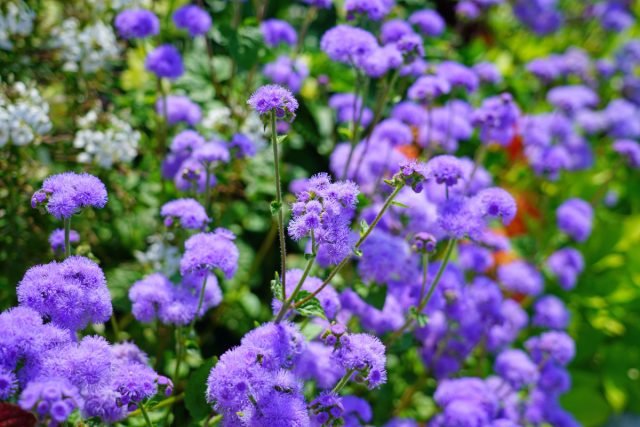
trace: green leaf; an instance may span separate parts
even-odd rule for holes
[[[282,143],[287,139],[288,135],[286,133],[285,135],[281,135],[277,136],[277,143],[281,144]]]
[[[315,316],[325,319],[327,318],[325,313],[319,301],[315,296],[302,305],[296,308],[296,310],[300,315],[308,317]],[[311,295],[311,293],[307,291],[302,290],[295,296],[294,303],[301,301]]]
[[[185,392],[185,405],[191,416],[196,420],[202,420],[210,414],[211,408],[205,398],[207,385],[206,382],[209,374],[216,362],[216,358],[210,358],[212,359],[205,360],[203,364],[190,375]]]
[[[276,215],[280,211],[282,207],[282,203],[276,201],[272,201],[270,205],[271,213],[272,215]]]
[[[391,203],[392,205],[397,206],[403,208],[409,208],[409,206],[400,202],[393,200]]]
[[[374,307],[379,310],[383,309],[386,300],[387,294],[387,286],[381,285],[383,286],[374,285],[369,287],[369,291],[367,296],[364,300],[370,305]]]
[[[305,253],[304,256],[305,260],[310,261],[308,260],[314,259],[316,255],[312,253]]]
[[[426,314],[417,311],[416,307],[411,307],[410,312],[410,316],[414,319],[415,319],[418,324],[420,327],[424,327],[428,322],[428,317]]]

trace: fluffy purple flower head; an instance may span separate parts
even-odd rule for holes
[[[297,101],[290,91],[278,85],[267,85],[260,88],[249,98],[248,103],[260,116],[275,112],[277,118],[289,120],[295,118],[295,112],[299,106]]]
[[[405,36],[415,34],[410,24],[403,20],[399,19],[394,19],[384,22],[381,27],[380,36],[381,40],[384,45],[397,42]]]
[[[393,147],[410,144],[413,140],[413,134],[411,128],[403,123],[399,120],[392,118],[381,121],[373,130],[371,136],[371,140],[380,143],[387,144]]]
[[[322,308],[328,319],[334,319],[340,310],[340,300],[338,294],[332,286],[325,286],[317,295],[317,299],[318,299]],[[301,289],[311,293],[320,288],[322,284],[322,280],[316,277],[308,276],[303,283]],[[286,272],[286,279],[287,283],[292,283],[297,284],[302,277],[303,271],[299,269],[291,269]],[[274,314],[276,314],[280,309],[282,305],[281,301],[274,298],[272,303]]]
[[[133,362],[126,360],[119,360],[114,363],[115,368],[112,374],[112,381],[111,388],[119,393],[116,403],[119,406],[123,406],[129,408],[135,408],[144,400],[154,396],[158,390],[158,374],[148,365],[137,362]]]
[[[404,238],[399,237],[378,229],[374,229],[367,240],[361,245],[362,256],[358,265],[358,270],[363,281],[372,281],[381,284],[387,284],[393,281],[408,281],[411,276],[411,267],[413,263],[412,253],[409,245]]]
[[[434,399],[439,406],[444,410],[443,416],[445,420],[444,426],[479,426],[488,425],[488,420],[492,419],[498,408],[498,403],[496,397],[485,382],[478,378],[462,378],[456,379],[440,381],[434,395]]]
[[[555,329],[566,329],[569,323],[570,315],[564,303],[558,298],[552,295],[548,295],[541,298],[535,303],[534,308],[533,324],[544,328]]]
[[[344,413],[343,418],[345,427],[358,427],[369,424],[373,417],[373,412],[371,407],[365,399],[356,396],[348,395],[342,397],[342,401],[344,409]]]
[[[205,143],[205,139],[197,132],[193,130],[184,130],[174,136],[170,148],[171,152],[181,155],[190,155],[194,151]]]
[[[186,198],[184,199],[179,199],[168,202],[162,206],[160,214],[164,218],[164,222],[167,227],[173,226],[175,220],[179,220],[180,226],[186,229],[196,229],[200,230],[205,228],[210,219],[209,219],[203,206],[195,200],[190,198]]]
[[[204,193],[208,184],[208,188],[213,188],[217,182],[215,175],[210,173],[208,183],[207,181],[206,165],[192,157],[191,157],[181,163],[174,177],[174,181],[176,188],[182,191],[195,191],[199,193]]]
[[[281,43],[283,43],[292,46],[296,44],[297,40],[297,34],[294,28],[290,24],[285,21],[274,19],[270,19],[262,22],[260,27],[266,46],[274,47]]]
[[[293,215],[288,228],[289,234],[295,241],[312,235],[319,250],[327,250],[330,263],[339,262],[350,253],[351,247],[350,231],[351,221],[357,201],[358,188],[354,183],[349,181],[332,183],[328,174],[323,173],[314,176],[309,179],[305,190],[297,194],[297,200],[292,206]]]
[[[144,9],[128,9],[120,12],[116,17],[114,23],[118,33],[122,37],[126,39],[141,38],[157,35],[159,32],[159,21],[156,15],[151,11]]]
[[[16,375],[10,370],[6,368],[2,367],[2,364],[0,364],[0,400],[5,401],[10,399],[16,392],[18,388],[18,381]]]
[[[320,389],[329,389],[333,387],[344,374],[344,369],[333,361],[333,348],[316,341],[312,341],[307,344],[300,356],[294,369],[294,373],[300,378],[306,380],[314,380]]]
[[[540,36],[549,34],[558,30],[562,25],[564,18],[561,12],[557,10],[558,4],[558,0],[517,0],[513,7],[514,13],[521,23]]]
[[[534,362],[539,363],[552,361],[562,366],[566,366],[571,361],[575,355],[575,344],[572,338],[564,332],[556,331],[544,332],[539,336],[530,338],[525,342],[525,346],[529,352]]]
[[[206,34],[209,30],[211,28],[212,22],[210,15],[203,9],[195,5],[185,5],[176,10],[173,15],[173,21],[177,28],[187,30],[192,37]]]
[[[56,425],[62,425],[75,409],[82,406],[83,400],[80,396],[76,387],[63,378],[48,378],[29,382],[22,392],[19,399],[18,403],[21,408],[28,411],[33,411],[41,422],[46,423],[51,426]]]
[[[345,0],[344,7],[347,14],[347,19],[351,20],[355,18],[356,15],[365,15],[373,21],[379,21],[389,14],[394,4],[394,0]]]
[[[461,269],[468,270],[478,273],[483,273],[493,266],[494,261],[492,252],[489,249],[479,245],[473,244],[465,244],[458,247],[458,259]]]
[[[265,426],[280,427],[306,427],[311,425],[307,408],[302,395],[288,392],[278,392],[276,389],[275,392],[264,395],[257,399],[256,404],[248,404],[242,411],[241,419],[243,426],[252,427],[261,427]]]
[[[168,123],[173,125],[182,122],[192,126],[194,126],[199,123],[202,117],[202,113],[200,107],[186,96],[178,95],[169,95],[167,98],[166,114]],[[165,109],[163,99],[160,97],[156,103],[156,112],[163,117],[165,114]]]
[[[575,85],[571,86],[562,86],[551,89],[547,94],[547,99],[549,103],[569,114],[573,114],[583,109],[596,106],[599,101],[598,95],[591,89],[583,85]]]
[[[472,68],[478,77],[480,81],[484,83],[495,84],[502,82],[502,76],[500,72],[494,64],[489,62],[481,62],[476,64]]]
[[[478,5],[472,0],[461,0],[456,6],[456,15],[464,19],[469,20],[474,20],[480,16],[481,11]]]
[[[370,390],[378,387],[386,382],[387,378],[385,365],[386,365],[385,347],[377,337],[368,334],[360,333],[358,334],[347,334],[340,337],[339,345],[335,354],[336,361],[347,370],[353,370],[356,374],[356,379],[365,383]]]
[[[397,47],[397,45],[392,44],[375,49],[365,58],[361,61],[361,67],[368,76],[374,78],[378,78],[382,76],[392,69],[396,69],[403,64],[403,54]]]
[[[405,63],[409,63],[413,61],[417,62],[418,59],[423,57],[425,53],[422,39],[419,35],[415,34],[407,34],[400,38],[395,44],[398,51],[402,53]]]
[[[362,29],[345,25],[339,25],[325,32],[322,38],[320,45],[322,50],[333,60],[338,62],[360,66],[365,58],[378,47],[376,39],[372,34]]]
[[[564,202],[556,211],[557,225],[559,229],[574,239],[579,242],[583,242],[590,236],[593,224],[593,209],[589,203],[579,198],[572,198]]]
[[[577,278],[584,269],[584,260],[582,254],[577,250],[573,248],[563,248],[553,253],[546,261],[546,265],[554,276],[556,276],[561,287],[566,290],[570,290],[574,288],[576,284]]]
[[[500,353],[496,359],[494,367],[496,373],[513,388],[517,390],[521,388],[535,383],[539,376],[538,368],[524,351],[515,349],[509,349]]]
[[[344,409],[341,397],[332,391],[322,391],[319,396],[310,403],[309,407],[314,416],[317,423],[321,425],[332,425],[340,422]]]
[[[296,363],[302,351],[305,340],[297,328],[294,324],[285,322],[277,323],[270,322],[262,325],[246,334],[242,339],[241,344],[248,347],[256,348],[261,350],[261,361],[262,365],[273,370],[280,369],[291,369]]]
[[[89,207],[103,208],[107,202],[107,191],[105,186],[97,177],[85,173],[81,174],[77,174],[72,172],[66,172],[48,177],[43,183],[42,188],[34,193],[31,202],[32,207],[46,205],[46,210],[55,217],[59,219],[65,218],[69,218],[84,208]]]
[[[184,72],[184,68],[181,55],[175,47],[169,44],[165,44],[157,47],[146,56],[145,65],[146,70],[155,74],[160,78],[167,78],[173,80],[179,78]]]
[[[140,363],[145,365],[148,364],[148,356],[136,345],[132,342],[121,342],[112,346],[112,353],[115,358],[123,361]]]
[[[451,155],[440,155],[434,157],[427,162],[421,172],[426,181],[433,181],[438,184],[450,187],[456,185],[464,176],[464,168],[459,158]]]
[[[257,147],[254,141],[248,136],[244,134],[240,133],[235,133],[232,137],[228,144],[230,150],[232,151],[233,155],[239,158],[253,157],[257,152]]]
[[[293,59],[285,55],[277,57],[276,61],[266,64],[263,70],[263,74],[273,83],[289,88],[294,93],[299,92],[305,79],[309,76],[309,70],[305,62],[300,59]]]
[[[499,218],[504,225],[508,225],[515,217],[517,210],[517,206],[513,197],[505,190],[497,187],[493,187],[482,190],[472,198],[472,203],[480,216],[484,218]]]
[[[431,103],[435,99],[450,92],[451,88],[449,81],[442,77],[438,76],[423,76],[413,83],[411,87],[408,90],[407,95],[411,100]]]
[[[356,121],[359,117],[361,126],[366,126],[373,120],[373,112],[364,105],[362,98],[351,93],[339,93],[331,96],[329,100],[329,106],[337,112],[337,121],[340,123],[346,123]]]
[[[437,240],[432,234],[425,232],[417,232],[413,237],[411,241],[413,250],[419,252],[432,253],[435,249],[437,244]]]
[[[189,238],[185,243],[185,252],[180,262],[180,270],[183,275],[195,271],[219,269],[228,279],[234,276],[238,266],[239,250],[233,241],[235,237],[230,231],[218,228],[212,233],[199,233]]]
[[[424,34],[428,36],[440,36],[444,31],[446,26],[443,19],[436,11],[425,9],[413,13],[409,18],[409,22],[417,27]]]
[[[65,249],[65,234],[64,229],[55,229],[50,235],[48,240],[51,247],[54,253],[63,253]],[[69,239],[70,243],[77,243],[80,241],[80,237],[77,231],[73,230],[70,230]]]
[[[202,145],[195,150],[192,157],[201,163],[211,170],[210,165],[221,163],[228,163],[231,157],[230,153],[225,143],[221,141],[217,141],[213,140]]]
[[[35,266],[28,270],[18,286],[17,293],[20,304],[32,308],[44,316],[50,318],[53,323],[60,326],[74,331],[84,329],[88,323],[99,323],[106,322],[112,314],[111,299],[103,272],[97,264],[87,258],[76,256],[71,256],[61,263],[53,262],[49,264]]]
[[[613,150],[624,157],[632,168],[640,169],[640,144],[634,140],[624,139],[617,139],[612,145]]]
[[[504,93],[499,96],[488,98],[484,100],[482,106],[473,113],[472,124],[480,129],[480,138],[484,144],[496,143],[505,146],[511,143],[516,133],[516,128],[520,114],[519,110],[512,97],[509,93]]]
[[[448,81],[452,88],[460,87],[464,89],[468,92],[474,92],[477,88],[479,84],[478,78],[474,71],[462,64],[452,61],[445,61],[437,66],[437,75]]]
[[[301,0],[302,2],[314,7],[320,8],[327,9],[331,8],[332,4],[332,0]]]
[[[521,260],[517,260],[509,263],[501,265],[498,269],[497,275],[500,282],[505,289],[511,292],[520,293],[526,295],[538,295],[543,290],[543,278],[540,272],[533,265]]]

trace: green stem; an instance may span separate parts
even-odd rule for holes
[[[119,341],[120,332],[119,329],[117,321],[115,317],[115,313],[113,313],[110,320],[114,335],[114,341]]]
[[[70,227],[71,219],[70,217],[66,217],[65,219],[64,217],[64,226],[65,248],[65,258],[67,258],[71,255],[70,234]]]
[[[423,272],[421,289],[419,299],[418,301],[421,301],[423,299],[428,277],[428,276],[429,255],[426,251],[423,255],[422,259],[423,265]]]
[[[298,36],[298,41],[293,55],[296,56],[301,50],[303,46],[304,42],[304,38],[305,38],[310,25],[315,18],[317,12],[317,8],[313,6],[308,8],[305,18]]]
[[[204,278],[200,292],[197,309],[192,320],[190,324],[190,330],[193,330],[195,325],[196,320],[202,307],[203,302],[205,293],[205,290],[208,278],[209,272],[207,271]]]
[[[158,155],[164,156],[166,148],[166,141],[168,122],[168,113],[167,96],[163,86],[161,78],[157,78],[157,90],[160,95],[161,99],[162,109],[161,117],[158,118],[159,122],[157,125],[157,135],[156,135],[158,147],[157,148]]]
[[[176,344],[177,348],[176,355],[176,364],[173,377],[173,382],[177,387],[179,376],[180,368],[183,356],[183,345],[182,328],[177,326],[176,331]]]
[[[353,124],[352,129],[350,149],[342,175],[343,180],[347,178],[349,167],[351,163],[357,142],[361,120],[365,109],[365,97],[368,86],[368,79],[365,78],[363,83],[359,72],[356,68],[356,85],[354,95],[354,103],[352,111],[352,116]],[[362,102],[358,112],[358,98],[361,88],[362,90]]]
[[[421,313],[429,302],[442,276],[449,261],[456,243],[456,239],[451,239],[448,243],[445,253],[438,271],[432,283],[426,296],[420,300],[418,305],[416,308],[416,313]],[[402,327],[392,334],[388,343],[389,344],[394,343],[412,324],[414,320],[410,318],[405,321]]]
[[[176,402],[178,402],[184,399],[184,393],[174,396],[168,398],[161,401],[157,404],[150,408],[150,410],[155,410],[172,405]],[[139,409],[131,412],[126,417],[134,417],[142,415],[142,411]]]
[[[146,425],[149,427],[153,427],[153,423],[152,423],[144,406],[145,405],[141,403],[139,408],[145,420]]]
[[[286,281],[285,277],[286,273],[286,240],[285,242],[283,203],[281,188],[281,182],[279,160],[278,142],[276,124],[276,115],[275,111],[272,111],[270,116],[271,132],[273,151],[276,188],[277,219],[280,245],[281,267],[281,273],[280,277],[282,282],[283,298],[286,301]]]
[[[376,226],[395,198],[404,187],[404,183],[400,184],[396,184],[396,187],[393,192],[389,195],[380,211],[378,213],[374,220],[369,226],[367,230],[363,233],[355,245],[356,250],[360,248],[360,247],[371,233]],[[347,256],[334,268],[323,282],[316,290],[293,306],[294,309],[303,305],[319,294],[330,282],[335,276],[348,262],[350,258]]]
[[[332,391],[332,392],[337,394],[338,393],[344,388],[350,379],[354,372],[354,370],[350,368],[334,387]]]
[[[295,288],[291,294],[289,298],[284,300],[280,309],[275,319],[275,324],[279,323],[283,319],[292,303],[303,285],[314,263],[316,255],[316,250],[312,242],[312,252],[311,256],[308,260],[305,268],[302,275],[299,280]]]

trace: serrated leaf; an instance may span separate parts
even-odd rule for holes
[[[392,205],[397,206],[403,208],[409,208],[409,206],[400,202],[393,200],[391,203]]]
[[[216,362],[216,358],[210,358],[212,359],[205,360],[202,365],[193,372],[189,377],[186,387],[184,400],[186,408],[195,420],[202,420],[210,414],[211,408],[205,399],[207,386],[206,382],[210,372]]]
[[[302,305],[296,308],[296,310],[300,315],[308,317],[315,316],[327,319],[325,312],[321,305],[319,300],[315,296]],[[307,291],[301,290],[296,296],[294,300],[295,303],[301,301],[311,295],[311,293]]]
[[[270,205],[271,214],[274,215],[278,214],[278,213],[282,207],[282,203],[276,201],[272,201]]]

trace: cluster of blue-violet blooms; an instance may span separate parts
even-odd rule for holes
[[[589,169],[595,162],[589,136],[602,136],[623,165],[640,169],[640,78],[634,73],[640,65],[640,39],[621,46],[613,59],[593,59],[577,48],[527,63],[525,71],[545,89],[547,112],[527,113],[512,94],[498,90],[502,77],[495,64],[425,59],[425,44],[447,32],[446,22],[434,9],[417,10],[404,19],[394,15],[395,0],[300,1],[316,15],[338,6],[346,20],[326,31],[316,43],[329,61],[354,77],[351,91],[338,92],[300,56],[306,33],[279,19],[263,19],[259,26],[265,47],[279,54],[261,69],[262,86],[242,102],[245,121],[256,120],[259,133],[238,125],[228,138],[202,132],[202,108],[186,94],[167,90],[187,72],[178,43],[156,43],[162,23],[153,11],[140,8],[122,10],[114,19],[116,34],[130,46],[146,46],[144,68],[158,79],[154,103],[163,185],[174,185],[181,198],[166,201],[157,212],[164,227],[163,236],[181,243],[175,271],[156,271],[131,284],[128,293],[133,318],[139,323],[173,328],[176,347],[171,372],[156,373],[147,355],[132,342],[109,343],[93,326],[112,321],[113,308],[107,282],[97,260],[72,253],[84,236],[71,228],[74,216],[106,206],[108,188],[93,174],[68,172],[49,176],[32,196],[31,205],[52,216],[57,225],[49,240],[57,259],[28,269],[17,286],[17,306],[0,313],[0,400],[16,403],[46,426],[60,426],[74,417],[110,424],[138,416],[148,425],[170,425],[174,383],[181,390],[192,366],[186,363],[191,346],[197,346],[196,322],[223,302],[222,282],[234,279],[243,257],[235,233],[214,223],[213,206],[220,175],[234,160],[250,158],[268,146],[275,199],[269,202],[276,233],[277,259],[271,284],[270,319],[245,334],[238,345],[217,356],[199,396],[209,404],[211,425],[260,427],[371,426],[374,411],[366,397],[387,384],[390,354],[415,346],[426,375],[414,387],[434,378],[434,408],[427,425],[434,427],[578,426],[577,422],[559,403],[572,384],[567,368],[575,354],[574,341],[567,332],[571,315],[557,294],[574,289],[585,264],[578,245],[588,240],[595,220],[593,202],[574,196],[557,205],[552,223],[562,243],[538,260],[525,259],[515,251],[505,229],[519,219],[517,199],[482,165],[489,151],[507,151],[518,141],[520,159],[541,179],[556,180],[564,173]],[[311,75],[327,89],[327,101],[344,141],[335,145],[329,157],[329,170],[283,185],[282,155],[301,104],[297,95]],[[513,14],[536,34],[554,33],[566,20],[556,1],[514,0]],[[172,13],[170,24],[193,39],[207,36],[215,22],[203,7],[188,3]],[[633,19],[627,7],[606,1],[589,12],[605,28],[614,32],[628,27]],[[471,21],[502,1],[465,0],[457,2],[456,14]],[[597,76],[620,77],[620,97],[604,100]],[[425,426],[416,420],[388,415],[386,427]],[[473,157],[457,155],[460,146],[477,141]],[[474,377],[465,368],[472,359],[482,373]],[[478,99],[479,88],[493,89],[493,95]],[[375,102],[371,102],[370,86],[377,85]],[[381,304],[367,297],[382,294]],[[304,263],[290,254],[303,252]],[[480,366],[479,357],[492,366]]]

